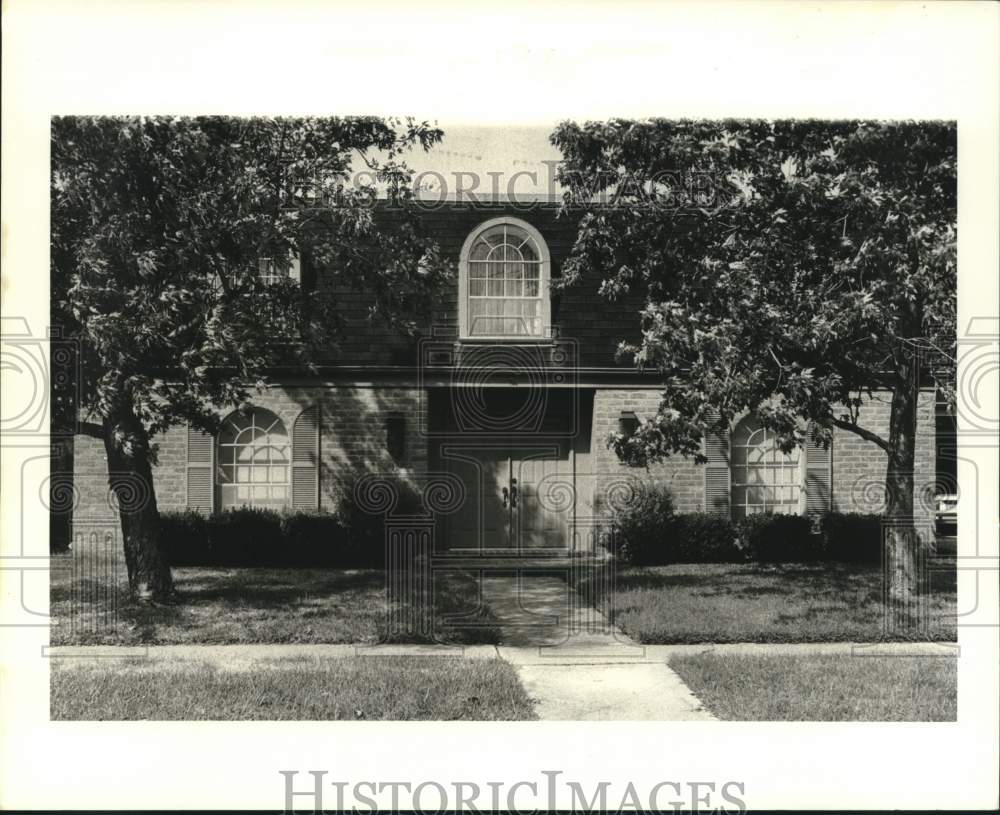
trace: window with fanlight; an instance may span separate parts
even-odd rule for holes
[[[522,220],[510,218],[497,218],[480,225],[466,240],[460,259],[460,320],[462,336],[466,338],[540,338],[550,334],[549,292],[549,253],[544,241],[536,229]]]
[[[238,411],[226,418],[218,438],[218,473],[219,503],[222,509],[241,506],[276,507],[286,506],[290,499],[290,465],[291,461],[289,436],[284,424],[278,416],[262,407],[246,411]]]
[[[775,433],[764,427],[756,416],[751,414],[742,419],[733,430],[730,443],[731,457],[731,508],[733,517],[738,520],[749,515],[762,513],[785,514],[799,514],[802,508],[802,472],[799,449],[795,448],[789,455],[779,449]]]

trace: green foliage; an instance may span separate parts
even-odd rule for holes
[[[854,562],[880,563],[882,558],[882,530],[883,518],[880,514],[846,513],[829,512],[822,518],[822,532],[827,559]]]
[[[643,494],[642,500],[612,512],[611,520],[618,535],[618,554],[625,562],[635,565],[662,565],[677,563],[739,562],[745,558],[736,545],[736,530],[727,517],[703,513],[675,513],[672,493],[663,485],[650,485]]]
[[[657,484],[647,484],[639,495],[639,500],[629,502],[625,505],[612,510],[610,518],[617,535],[618,554],[628,561],[636,564],[650,562],[650,558],[657,557],[654,553],[663,547],[664,532],[669,522],[674,515],[674,502],[672,494],[665,486]]]
[[[271,510],[246,507],[229,510],[207,517],[191,512],[165,512],[160,514],[161,534],[168,562],[173,566],[259,567],[353,567],[381,564],[383,555],[382,546],[366,551],[361,540],[345,527],[336,515],[329,513],[281,513]]]
[[[377,567],[384,565],[386,544],[385,513],[374,511],[358,500],[354,488],[345,491],[333,512],[280,511],[251,507],[232,508],[207,517],[192,511],[160,513],[160,527],[168,562],[173,566],[216,566],[293,567],[320,566],[344,568]],[[419,515],[423,511],[420,496],[413,488],[403,483],[394,483],[397,502],[392,510],[394,515]]]
[[[669,549],[669,562],[682,563],[717,563],[740,562],[745,558],[737,546],[737,533],[728,517],[705,513],[686,513],[675,516],[667,528],[667,537]]]
[[[385,513],[376,511],[359,501],[355,482],[350,488],[345,490],[337,505],[336,514],[344,528],[350,531],[351,540],[361,553],[378,552],[377,563],[382,564],[385,545]],[[394,480],[391,487],[396,496],[396,503],[392,510],[393,515],[418,515],[424,513],[420,496],[414,488],[402,481]]]
[[[918,379],[915,359],[948,390],[954,371],[956,287],[956,126],[947,122],[691,121],[615,121],[561,124],[551,137],[564,156],[558,173],[569,203],[583,209],[577,240],[561,276],[563,286],[599,276],[602,291],[610,300],[628,293],[645,295],[641,342],[620,347],[622,355],[660,372],[665,385],[660,410],[631,437],[611,440],[622,459],[647,462],[676,452],[701,459],[700,439],[706,427],[725,425],[744,410],[755,410],[786,451],[811,437],[826,444],[834,427],[849,429],[889,450],[890,442],[862,426],[862,396],[872,389],[911,390]]]
[[[738,545],[748,561],[769,563],[783,563],[806,562],[822,559],[822,537],[812,534],[812,520],[806,516],[777,514],[753,514],[736,523]]]
[[[419,234],[403,153],[413,148],[427,149],[441,138],[441,131],[424,123],[379,118],[57,117],[52,121],[51,254],[53,313],[67,338],[79,341],[82,409],[110,421],[110,430],[122,444],[184,421],[214,431],[216,407],[241,405],[273,364],[314,363],[319,351],[330,353],[345,326],[331,296],[301,288],[291,281],[261,282],[258,261],[298,255],[333,276],[330,284],[366,293],[372,315],[404,331],[414,329],[413,314],[424,313],[449,270],[433,243]],[[392,219],[381,218],[373,200],[381,190],[393,200]],[[139,427],[117,420],[122,412],[135,414]],[[351,173],[360,166],[369,168],[359,184]]]

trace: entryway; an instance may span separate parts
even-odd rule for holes
[[[455,476],[464,486],[464,498],[453,511],[439,516],[435,550],[455,555],[502,556],[561,556],[572,551],[577,502],[577,456],[583,448],[589,453],[589,412],[581,409],[579,393],[568,389],[532,389],[484,388],[473,394],[456,389],[434,391],[430,397],[431,469]]]

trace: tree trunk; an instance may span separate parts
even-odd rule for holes
[[[911,630],[918,624],[921,617],[918,611],[921,570],[921,544],[914,521],[914,482],[915,444],[918,390],[915,383],[916,370],[908,371],[908,382],[894,391],[891,404],[888,465],[886,479],[887,509],[884,537],[885,555],[884,561],[888,603],[888,622],[890,626]]]
[[[160,524],[152,477],[149,437],[129,404],[104,420],[104,442],[107,455],[110,487],[116,499],[120,517],[126,565],[131,593],[134,599],[145,601],[161,601],[167,599],[173,590],[172,574],[160,544]]]

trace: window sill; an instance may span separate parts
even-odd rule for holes
[[[458,343],[468,345],[493,345],[497,344],[520,345],[555,345],[557,341],[555,337],[507,336],[485,337],[487,336],[461,337],[457,340]]]

